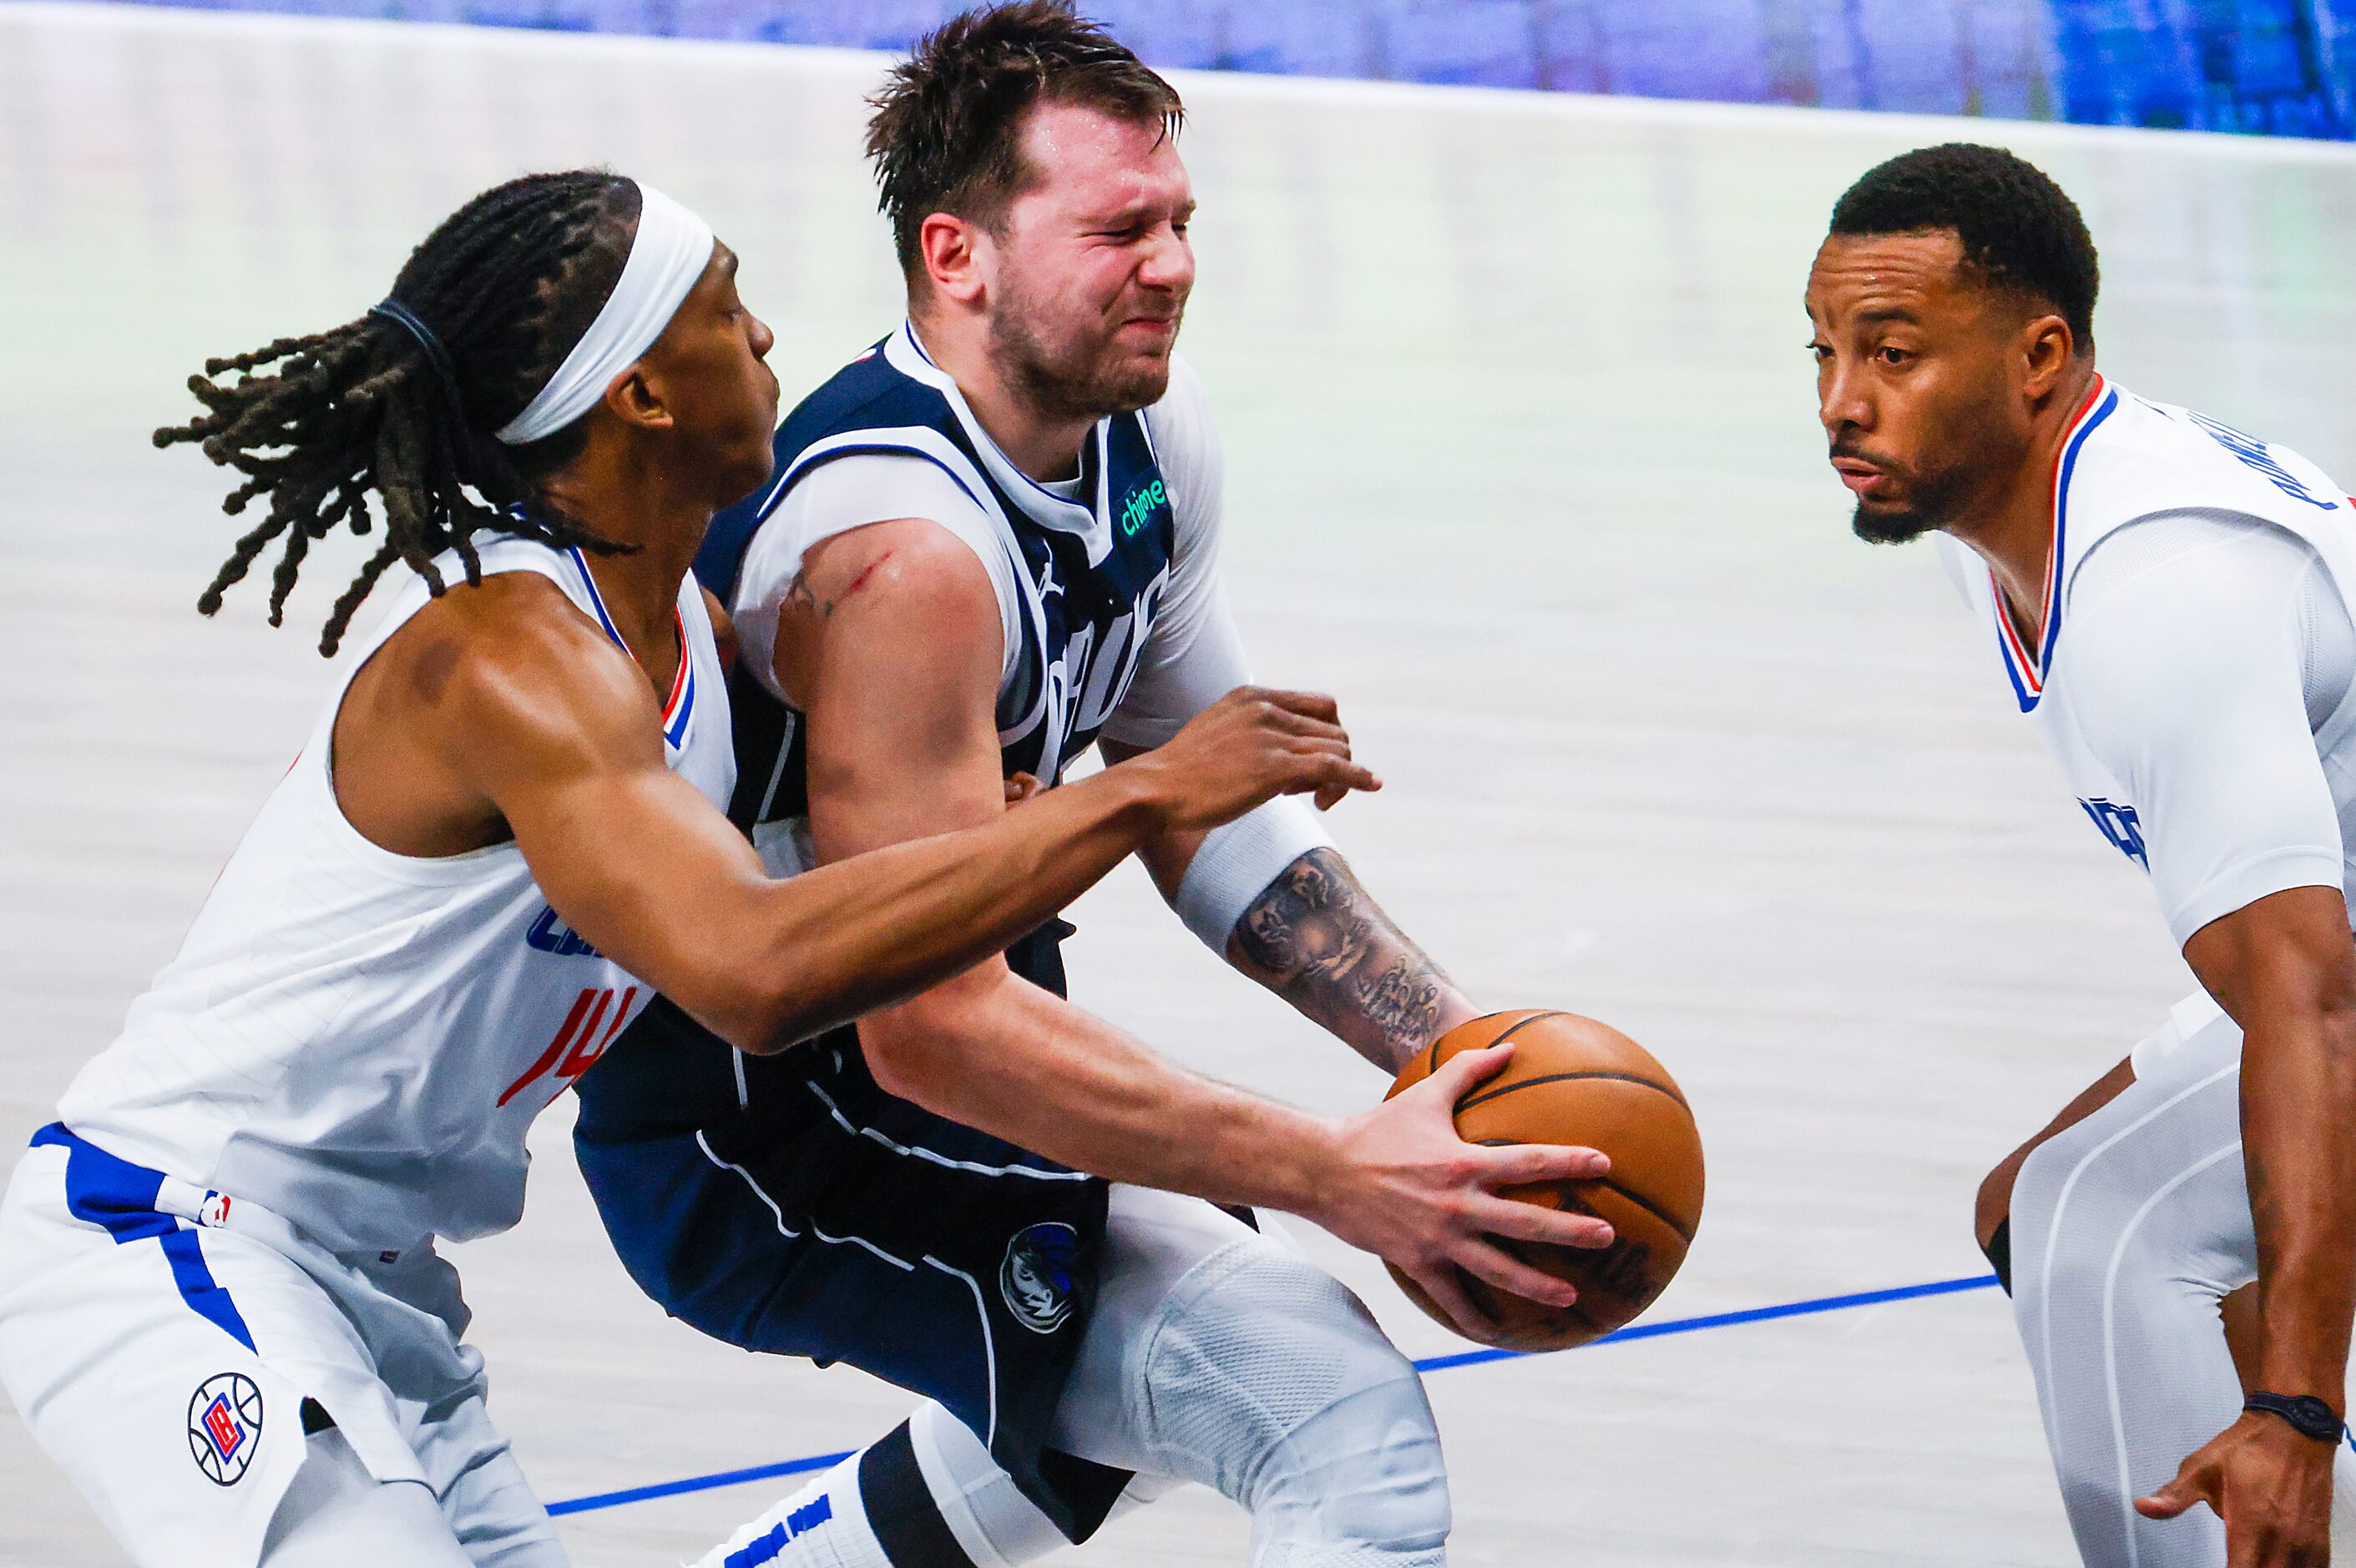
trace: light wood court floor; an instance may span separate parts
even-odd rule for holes
[[[2008,142],[2047,165],[2082,201],[2104,250],[2103,364],[2128,387],[2202,408],[2356,477],[2356,153],[2319,145],[1235,78],[1185,77],[1202,280],[1183,346],[1210,383],[1231,454],[1228,572],[1263,677],[1333,689],[1389,789],[1343,810],[1335,828],[1369,885],[1482,999],[1595,1012],[1652,1045],[1689,1090],[1709,1143],[1711,1208],[1690,1266],[1656,1314],[1672,1318],[1980,1273],[1967,1208],[1979,1172],[2152,1026],[2188,984],[2134,869],[2091,832],[2030,739],[1929,553],[1857,544],[1815,429],[1800,288],[1831,200],[1879,156],[1958,134]],[[203,359],[348,319],[382,294],[411,243],[475,189],[519,170],[606,160],[690,201],[743,253],[745,296],[775,324],[790,398],[894,324],[897,282],[856,146],[876,56],[14,4],[0,9],[0,1148],[17,1149],[162,960],[307,725],[330,671],[309,650],[353,550],[315,553],[285,631],[262,627],[252,589],[208,624],[192,602],[235,533],[215,469],[146,444]],[[1465,1564],[2064,1564],[2071,1555],[2002,1298],[1973,1292],[1436,1373]],[[571,1163],[562,1108],[544,1119],[530,1212],[512,1235],[459,1249],[504,1423],[545,1498],[561,1499],[854,1446],[899,1419],[906,1399],[855,1374],[749,1359],[663,1319],[610,1258]],[[1076,995],[1187,1062],[1322,1109],[1363,1105],[1382,1087],[1367,1069],[1195,947],[1132,871],[1077,908]],[[12,1412],[0,1412],[0,1564],[100,1564],[120,1559]],[[691,1558],[791,1482],[702,1491],[566,1518],[576,1560],[597,1568]],[[1101,1564],[1240,1564],[1244,1520],[1199,1489],[1128,1520],[1068,1561]],[[1307,1235],[1415,1356],[1459,1349],[1361,1257]]]

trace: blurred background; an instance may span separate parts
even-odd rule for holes
[[[1226,579],[1259,673],[1336,693],[1388,786],[1335,825],[1383,903],[1492,1004],[1569,1004],[1624,1026],[1670,1063],[1705,1122],[1712,1196],[1704,1238],[1656,1321],[1982,1274],[1966,1220],[1978,1176],[2191,988],[2139,872],[2085,824],[1930,553],[1858,546],[1817,424],[1801,289],[1832,200],[1867,166],[1909,146],[1966,136],[2016,147],[2072,191],[2103,247],[2102,365],[2141,394],[2191,404],[2356,477],[2356,169],[2338,0],[2188,4],[2186,0],[1080,0],[1180,76],[1201,270],[1183,346],[1215,396],[1228,461]],[[193,409],[182,382],[207,358],[352,318],[455,203],[519,170],[609,163],[689,201],[737,249],[791,400],[894,325],[904,300],[860,136],[887,53],[942,18],[947,0],[343,0],[277,6],[375,21],[0,0],[0,1173],[161,962],[343,671],[308,652],[363,543],[323,542],[276,632],[251,585],[208,621],[193,601],[243,524],[220,514],[220,472],[147,435]],[[1458,1568],[2063,1568],[2074,1561],[2006,1303],[1976,1290],[1437,1374],[1430,1386],[1455,1470]],[[907,1397],[851,1371],[748,1356],[665,1321],[614,1260],[570,1155],[570,1099],[542,1119],[525,1223],[458,1251],[502,1423],[543,1498],[560,1503],[843,1449],[901,1419]],[[1200,1070],[1335,1114],[1378,1094],[1381,1078],[1191,941],[1133,866],[1075,907],[1074,984],[1082,1003]],[[120,1564],[98,1521],[0,1401],[0,1568]],[[581,1568],[691,1559],[776,1495],[744,1484],[567,1513],[561,1528]],[[1194,1487],[1060,1560],[1075,1568],[1214,1568],[1244,1559],[1243,1515]],[[1415,1357],[1464,1348],[1407,1305],[1373,1260],[1294,1228]],[[2068,120],[2257,134],[2087,128]]]
[[[1086,6],[1157,66],[1681,99],[1970,115],[2342,139],[2356,135],[2356,0],[1096,0]],[[960,7],[959,0],[188,0],[196,6],[898,50]]]

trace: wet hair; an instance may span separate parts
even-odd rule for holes
[[[1902,154],[1870,169],[1841,196],[1833,210],[1829,232],[1837,236],[1868,236],[1951,230],[1958,236],[1966,266],[1987,285],[2019,294],[2048,306],[2069,325],[2080,353],[2093,346],[2092,317],[2099,289],[2098,254],[2078,208],[2047,174],[2007,150],[1972,144],[1945,144]]]
[[[1183,124],[1183,108],[1176,91],[1100,25],[1078,16],[1068,0],[1018,0],[965,11],[922,38],[873,97],[866,145],[880,184],[880,208],[890,221],[902,270],[913,280],[923,272],[917,235],[926,216],[946,212],[992,229],[1036,176],[1022,157],[1021,137],[1029,112],[1042,102],[1088,108],[1130,124],[1155,124],[1173,135]]]
[[[333,607],[319,649],[332,655],[360,603],[396,559],[421,572],[436,596],[446,587],[432,558],[455,550],[471,585],[482,580],[472,535],[483,531],[612,553],[620,550],[543,497],[540,483],[580,453],[587,435],[585,419],[529,444],[509,447],[493,437],[550,380],[618,282],[634,234],[640,197],[635,183],[603,170],[523,176],[479,195],[444,221],[409,256],[383,305],[338,328],[208,362],[187,383],[207,411],[187,424],[156,430],[156,446],[195,442],[209,459],[246,476],[222,504],[232,516],[264,499],[268,514],[241,538],[198,604],[209,616],[272,541],[284,537],[268,607],[275,627],[311,543],[343,524],[360,536],[372,532],[371,492],[383,512],[384,540]]]

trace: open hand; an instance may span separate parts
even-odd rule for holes
[[[2333,1466],[2339,1444],[2306,1436],[2277,1417],[2245,1412],[2234,1423],[2186,1459],[2173,1480],[2134,1505],[2147,1519],[2173,1519],[2204,1501],[2225,1521],[2228,1544],[2227,1568],[2321,1568],[2329,1563]]]
[[[1413,1279],[1469,1338],[1493,1343],[1498,1328],[1468,1300],[1456,1271],[1460,1268],[1500,1291],[1563,1307],[1578,1299],[1575,1287],[1518,1260],[1497,1243],[1497,1237],[1549,1245],[1600,1249],[1612,1243],[1612,1228],[1601,1218],[1549,1208],[1501,1197],[1497,1188],[1525,1183],[1594,1177],[1608,1172],[1609,1159],[1594,1148],[1548,1144],[1479,1145],[1462,1140],[1451,1119],[1456,1102],[1510,1061],[1514,1047],[1509,1044],[1457,1053],[1425,1080],[1340,1125],[1338,1177],[1322,1211],[1306,1216],[1353,1244],[1382,1256]]]
[[[1314,793],[1320,809],[1329,808],[1349,791],[1380,789],[1381,780],[1352,758],[1349,741],[1332,697],[1256,687],[1239,687],[1200,713],[1169,742],[1118,766],[1145,771],[1155,782],[1154,795],[1167,828],[1183,831],[1213,828],[1237,818],[1278,794]]]

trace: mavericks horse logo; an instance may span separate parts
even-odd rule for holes
[[[1017,1232],[1010,1241],[1001,1264],[999,1282],[1007,1306],[1021,1325],[1038,1334],[1052,1334],[1070,1316],[1074,1304],[1074,1276],[1080,1251],[1078,1233],[1071,1226],[1058,1222],[1042,1222]]]

